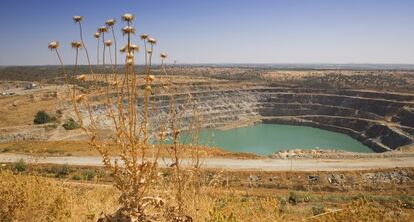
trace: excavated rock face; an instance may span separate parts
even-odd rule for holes
[[[245,122],[250,119],[253,123],[259,119],[265,123],[278,123],[311,126],[339,132],[347,134],[367,145],[375,151],[380,152],[396,149],[401,146],[413,143],[414,130],[413,126],[414,120],[414,95],[367,91],[347,90],[317,90],[306,88],[266,87],[257,87],[253,88],[204,93],[194,93],[193,97],[200,101],[201,107],[201,112],[209,121],[205,123],[205,127],[216,127],[230,125],[235,125],[239,122]]]
[[[333,89],[318,89],[299,87],[292,87],[265,85],[251,85],[240,88],[235,85],[223,87],[215,85],[214,87],[202,86],[197,86],[198,90],[190,92],[193,100],[198,101],[198,113],[203,123],[202,127],[211,128],[227,127],[229,128],[259,122],[298,125],[310,126],[347,134],[378,152],[390,151],[406,145],[412,144],[414,140],[414,94],[406,93],[402,94],[380,91]],[[159,117],[167,116],[169,105],[169,96],[152,96],[151,101],[159,108],[152,115],[153,119],[163,119]],[[178,110],[187,100],[188,93],[175,94]],[[184,120],[190,119],[193,112],[189,111],[184,116]],[[95,107],[98,115],[104,113],[103,108]],[[108,121],[103,121],[102,127],[108,127]],[[137,104],[141,104],[140,99]]]

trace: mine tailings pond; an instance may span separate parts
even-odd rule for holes
[[[258,124],[250,126],[226,130],[209,129],[201,130],[200,135],[200,144],[222,148],[228,151],[237,152],[247,152],[262,155],[269,155],[282,150],[303,149],[333,149],[356,152],[369,153],[373,152],[370,148],[347,135],[315,128],[303,126],[284,125],[276,124]]]

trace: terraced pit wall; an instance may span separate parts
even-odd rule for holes
[[[352,90],[315,89],[296,87],[286,87],[267,85],[249,85],[236,90],[237,86],[229,87],[219,87],[197,86],[198,91],[191,92],[192,99],[199,102],[197,110],[202,121],[202,127],[209,128],[233,128],[258,122],[309,126],[347,134],[378,152],[383,152],[397,149],[402,146],[412,144],[414,140],[414,94],[402,94],[372,91]],[[152,96],[151,101],[155,104],[157,112],[152,113],[152,119],[161,120],[166,116],[169,110],[169,95]],[[177,104],[179,108],[184,104],[188,97],[188,93],[175,94]],[[190,119],[192,112],[186,112],[186,118]],[[108,127],[109,121],[104,121],[103,128]],[[103,109],[95,108],[101,114]],[[138,104],[142,104],[141,98]]]

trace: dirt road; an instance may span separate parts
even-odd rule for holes
[[[271,171],[287,171],[291,170],[296,171],[339,171],[356,170],[377,169],[401,167],[414,167],[414,157],[405,157],[393,158],[389,157],[387,158],[353,159],[341,159],[337,160],[327,159],[299,159],[294,160],[272,159],[245,160],[235,159],[221,159],[217,158],[205,159],[202,160],[203,167],[212,169],[216,168],[230,170],[248,170]],[[22,159],[29,163],[40,163],[63,164],[86,166],[102,166],[101,157],[84,157],[80,156],[62,157],[39,157],[35,158],[27,155],[13,154],[7,153],[9,154],[0,154],[0,162],[15,162]],[[158,161],[162,167],[168,166],[172,161],[168,159]],[[189,166],[192,162],[187,159],[183,159],[183,165]]]

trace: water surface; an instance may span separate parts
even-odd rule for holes
[[[268,155],[281,150],[294,149],[313,149],[317,148],[324,149],[336,149],[355,152],[373,152],[370,148],[347,135],[320,129],[310,127],[274,124],[258,124],[256,125],[227,130],[220,130],[210,129],[202,130],[200,134],[200,143],[204,145],[215,146],[220,147],[228,151],[239,152],[249,152],[261,155]]]

